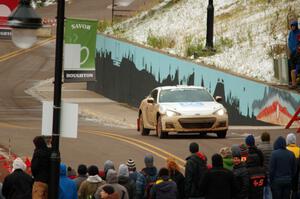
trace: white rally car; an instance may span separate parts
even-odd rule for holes
[[[202,134],[211,133],[216,133],[218,137],[225,139],[228,128],[228,119],[227,110],[218,101],[222,98],[217,96],[215,100],[205,88],[197,86],[164,86],[155,88],[141,103],[139,109],[137,125],[137,129],[141,132],[142,135],[149,135],[150,130],[156,130],[156,133],[159,138],[164,138],[168,136],[168,132],[178,132],[183,133],[187,132],[204,133]]]

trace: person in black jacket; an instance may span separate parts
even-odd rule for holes
[[[43,136],[36,136],[33,141],[35,148],[32,159],[31,164],[31,166],[32,174],[34,178],[34,182],[32,192],[32,198],[35,199],[43,199],[48,197],[48,184],[50,169],[50,156],[51,152],[49,148],[48,148],[45,140]]]
[[[257,161],[256,164],[258,166],[262,166],[263,168],[264,164],[264,156],[261,150],[256,147],[255,143],[255,139],[253,135],[248,135],[245,140],[245,144],[247,145],[248,149],[248,155],[253,154],[254,154],[259,157],[254,159]]]
[[[191,143],[189,147],[191,154],[186,160],[187,160],[185,168],[185,198],[199,198],[203,195],[200,190],[200,180],[205,172],[207,171],[207,159],[205,155],[199,152],[199,145],[196,143]]]
[[[5,178],[3,183],[2,192],[3,196],[7,199],[31,199],[32,197],[32,189],[33,181],[32,177],[25,172],[26,170],[26,166],[22,159],[20,158],[16,158],[13,163],[13,172],[7,176]]]
[[[150,198],[153,199],[177,199],[177,187],[175,182],[171,180],[171,179],[169,176],[169,172],[167,168],[161,168],[158,174],[158,179],[152,187],[150,193]]]
[[[167,167],[169,171],[169,175],[172,180],[176,183],[177,187],[178,195],[178,199],[184,199],[184,181],[185,179],[183,175],[180,171],[180,169],[178,165],[173,158],[168,158],[167,161]]]
[[[247,166],[249,178],[249,192],[248,199],[263,199],[264,197],[264,187],[266,186],[267,182],[267,174],[265,168],[262,166],[258,166],[257,163],[259,157],[255,154],[249,154],[249,155],[247,159]]]
[[[237,193],[235,197],[235,199],[248,199],[248,194],[249,180],[248,171],[246,165],[246,163],[241,161],[241,156],[240,147],[237,145],[233,145],[231,149],[232,151],[233,163],[234,165],[232,170],[234,175],[235,176],[238,187],[239,187]]]
[[[118,183],[126,188],[126,189],[128,193],[129,199],[135,199],[136,195],[136,185],[134,181],[130,178],[129,177],[129,173],[128,166],[125,164],[121,164],[119,167],[118,179]]]
[[[212,168],[207,171],[203,176],[201,180],[200,187],[201,190],[204,194],[205,199],[233,199],[236,194],[238,188],[235,179],[233,172],[225,168],[223,168],[223,161],[222,156],[218,154],[214,154],[212,157]]]

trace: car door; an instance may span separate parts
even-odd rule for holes
[[[147,106],[147,119],[150,125],[154,126],[155,128],[156,122],[156,114],[157,110],[156,110],[158,105],[157,104],[157,98],[158,90],[157,89],[153,90],[150,94],[150,97],[154,99],[154,102],[152,103],[148,103]]]

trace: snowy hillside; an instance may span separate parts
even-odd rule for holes
[[[168,6],[155,12],[146,17],[139,17],[144,20],[129,20],[114,27],[114,34],[120,37],[149,46],[149,37],[164,38],[171,41],[169,47],[163,47],[162,50],[181,56],[187,56],[195,61],[218,67],[236,73],[268,82],[277,82],[274,78],[273,61],[273,57],[286,56],[286,40],[288,32],[288,19],[298,17],[295,13],[300,13],[300,0],[268,0],[272,2],[270,3],[266,0],[214,0],[215,13],[214,32],[214,41],[217,51],[216,55],[195,58],[186,52],[193,45],[205,45],[206,29],[206,24],[207,0],[180,0],[172,6]]]

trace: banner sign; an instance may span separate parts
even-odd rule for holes
[[[75,19],[70,19],[70,18],[66,20],[65,26],[64,45],[64,78],[65,82],[73,82],[92,81],[96,81],[95,70],[96,41],[97,27],[98,21],[93,20]]]
[[[11,13],[18,5],[19,0],[0,0],[0,39],[11,39],[11,28],[7,25],[8,17]]]

